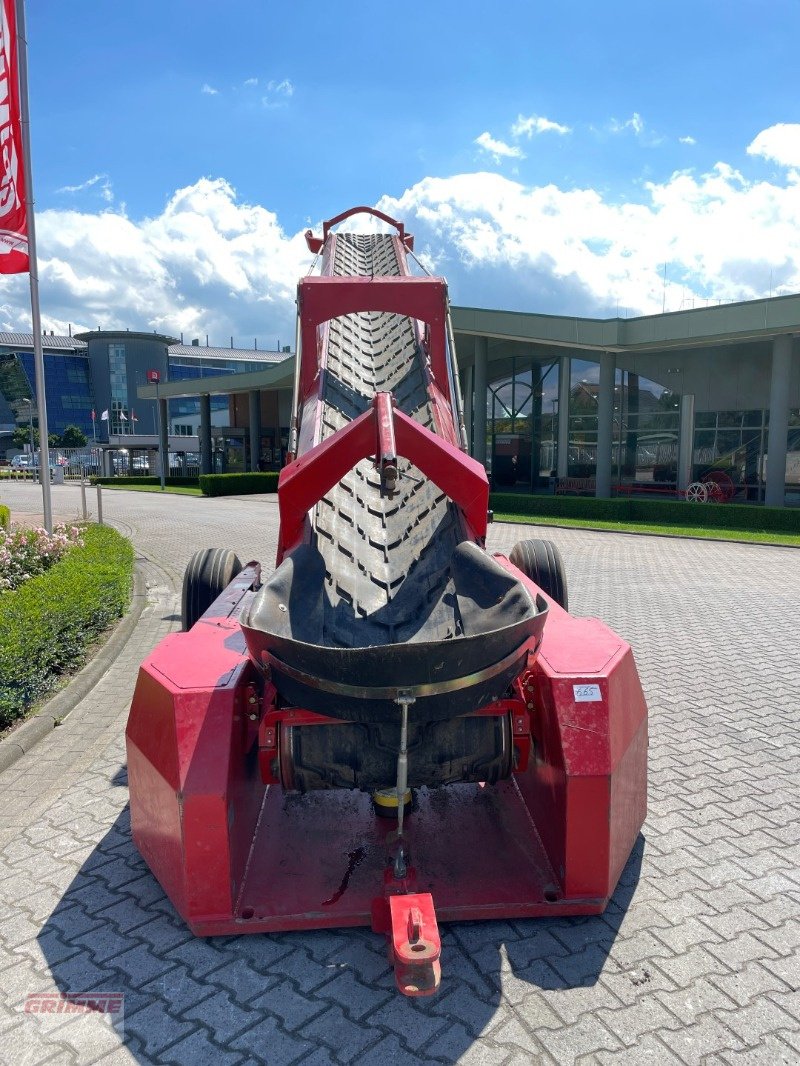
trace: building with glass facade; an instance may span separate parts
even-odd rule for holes
[[[157,430],[157,408],[154,400],[137,401],[136,389],[146,381],[147,370],[157,370],[163,384],[188,378],[201,379],[245,371],[263,370],[286,357],[286,353],[230,348],[213,348],[195,343],[185,345],[165,335],[124,331],[96,331],[68,337],[43,336],[43,349],[49,433],[61,435],[69,425],[77,425],[90,440],[108,441],[109,437],[155,434]],[[16,428],[37,423],[33,341],[31,334],[0,333],[0,457],[13,448],[11,438]],[[201,400],[196,396],[171,401],[168,408],[169,433],[189,437],[198,434]],[[229,402],[225,397],[214,397],[211,403],[211,424],[225,427],[229,422]]]
[[[518,492],[571,491],[607,497],[613,494],[683,494],[693,485],[723,486],[725,498],[777,506],[800,503],[800,296],[795,295],[637,318],[601,320],[507,312],[459,307],[452,312],[472,453],[487,465],[495,488]]]
[[[699,492],[724,492],[726,498],[776,506],[800,504],[800,362],[796,337],[800,336],[800,296],[785,297],[636,318],[603,320],[461,307],[453,307],[453,326],[471,453],[486,465],[494,489],[526,493],[564,491],[607,497],[628,493],[683,495],[699,482]],[[274,423],[273,442],[287,438],[293,368],[289,360],[266,370],[213,383],[188,377],[163,388],[162,395],[170,398],[203,396],[205,404],[228,396],[230,424],[243,439],[243,461],[254,468],[264,453],[263,422]],[[266,414],[265,396],[275,397],[274,414]],[[153,397],[153,388],[143,387],[140,396]]]

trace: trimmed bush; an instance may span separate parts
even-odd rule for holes
[[[90,476],[91,485],[114,486],[122,489],[127,485],[147,485],[160,486],[160,480],[158,476],[140,475],[142,476],[118,476],[110,477]],[[165,487],[198,487],[198,477],[191,477],[171,476],[165,478]]]
[[[0,594],[0,728],[4,728],[23,715],[29,706],[46,695],[61,676],[81,666],[93,640],[125,612],[130,599],[133,565],[133,549],[130,543],[111,527],[91,525],[82,534],[85,546],[72,549],[67,556],[45,573],[26,581],[19,589]]]
[[[601,519],[605,521],[624,521],[629,518],[628,509],[629,501],[625,499],[596,499],[592,497],[523,495],[514,493],[491,493],[490,505],[496,513],[552,517],[569,517],[583,519]]]
[[[0,505],[0,528],[5,529],[10,529],[10,508],[4,505]]]
[[[279,472],[252,472],[250,473],[211,474],[201,474],[199,480],[201,490],[204,496],[212,497],[261,493],[273,493],[277,491]]]
[[[759,532],[780,532],[800,534],[800,509],[788,508],[767,508],[762,506],[727,503],[692,504],[680,499],[658,500],[635,498],[597,499],[588,497],[550,496],[533,496],[493,493],[489,504],[497,514],[526,516],[557,517],[604,521],[649,523],[654,525],[696,527]]]

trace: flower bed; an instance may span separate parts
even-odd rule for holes
[[[80,540],[46,571],[30,578],[18,587],[0,594],[0,729],[7,727],[50,691],[60,678],[83,665],[92,642],[125,612],[130,599],[133,565],[132,545],[111,527],[91,525],[81,531]]]
[[[45,572],[62,559],[71,548],[82,545],[78,526],[61,525],[54,528],[53,534],[48,534],[44,529],[19,527],[10,530],[0,529],[0,594],[16,589],[27,580]]]

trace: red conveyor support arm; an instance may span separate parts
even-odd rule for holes
[[[393,436],[396,454],[409,460],[461,508],[475,535],[482,539],[486,536],[489,488],[486,472],[480,463],[393,406],[390,394],[378,393],[373,399],[373,406],[342,429],[289,464],[281,471],[278,490],[281,531],[278,560],[301,539],[307,513],[358,462],[365,457],[386,455]]]

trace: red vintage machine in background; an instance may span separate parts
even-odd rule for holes
[[[484,468],[467,454],[446,283],[440,278],[410,273],[413,240],[401,224],[374,210],[359,207],[325,223],[322,238],[306,235],[321,272],[299,282],[296,374],[290,455],[279,481],[280,532],[276,568],[270,575],[222,548],[197,553],[188,566],[183,591],[183,632],[166,637],[142,665],[126,730],[133,839],[179,913],[199,936],[364,925],[388,935],[398,988],[407,995],[429,995],[441,981],[438,921],[600,913],[607,904],[643,823],[646,809],[647,714],[630,646],[599,621],[568,615],[566,584],[559,554],[548,541],[521,541],[507,557],[486,553],[488,485]],[[335,225],[364,210],[394,229],[393,233],[332,232]]]

